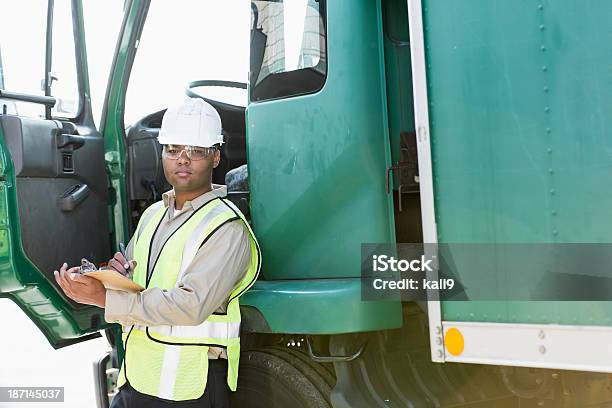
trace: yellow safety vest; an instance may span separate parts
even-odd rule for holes
[[[212,314],[198,326],[146,326],[134,325],[129,328],[124,327],[122,338],[125,348],[125,356],[117,382],[120,387],[127,382],[138,392],[164,399],[178,401],[197,399],[203,395],[207,381],[208,365],[208,349],[212,346],[226,349],[228,360],[228,385],[232,391],[236,391],[240,350],[240,317],[239,298],[257,279],[261,263],[260,248],[248,223],[238,209],[226,198],[218,197],[211,200],[195,211],[165,242],[155,263],[148,281],[147,274],[151,243],[155,233],[168,210],[162,205],[154,204],[145,211],[156,211],[143,226],[144,213],[135,233],[134,258],[138,263],[134,271],[133,281],[146,288],[156,287],[167,290],[173,289],[180,280],[184,271],[194,258],[197,251],[219,227],[230,221],[241,220],[249,232],[250,240],[251,258],[247,273],[234,289],[229,297],[226,314]]]

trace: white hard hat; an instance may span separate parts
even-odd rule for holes
[[[168,144],[197,146],[202,147],[210,147],[214,145],[223,143],[222,128],[220,116],[213,106],[200,98],[187,98],[180,105],[169,107],[163,117],[160,131],[158,137],[159,143],[163,145]]]

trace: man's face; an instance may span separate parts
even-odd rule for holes
[[[179,145],[165,145],[164,149],[173,153],[180,152],[178,159],[174,159],[163,156],[162,160],[165,176],[167,180],[174,188],[175,192],[194,192],[205,189],[211,184],[213,168],[218,166],[220,158],[220,152],[217,150],[212,154],[199,160],[189,159],[185,150],[185,146]]]

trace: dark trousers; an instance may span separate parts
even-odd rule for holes
[[[184,401],[170,401],[161,399],[140,393],[135,390],[127,383],[122,387],[118,393],[113,399],[110,408],[161,408],[170,407],[193,408],[229,408],[229,404],[230,390],[227,384],[227,360],[223,359],[209,360],[209,364],[208,377],[204,393],[201,398],[196,400]]]

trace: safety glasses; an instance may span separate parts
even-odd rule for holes
[[[213,147],[182,146],[180,145],[163,145],[162,157],[173,160],[177,160],[181,155],[184,151],[189,160],[197,161],[209,157],[214,154],[217,149]]]

